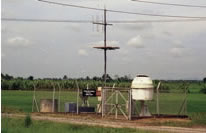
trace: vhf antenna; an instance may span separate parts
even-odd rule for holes
[[[106,38],[107,26],[109,25],[111,26],[112,24],[107,23],[106,15],[106,11],[108,10],[104,9],[104,22],[100,23],[101,22],[95,22],[92,24],[103,25],[104,29],[104,46],[100,46],[94,47],[93,48],[104,50],[104,85],[106,88],[107,73],[107,50],[113,50],[120,49],[120,47],[117,47],[107,46],[107,36]]]

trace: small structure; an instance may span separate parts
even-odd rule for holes
[[[65,113],[69,112],[70,113],[76,113],[77,111],[77,104],[72,102],[66,102],[65,105]]]
[[[148,107],[145,103],[145,101],[152,100],[153,98],[153,94],[154,92],[153,87],[154,89],[153,83],[150,77],[149,77],[145,75],[137,75],[133,80],[131,85],[132,91],[132,100],[139,101],[140,101],[141,105],[141,107],[140,111],[139,116],[151,116],[151,112],[150,114]]]
[[[40,112],[58,112],[58,100],[57,99],[51,100],[53,99],[41,99],[40,102]]]

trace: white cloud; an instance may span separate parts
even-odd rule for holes
[[[177,40],[176,40],[172,43],[174,44],[176,48],[184,48],[184,47],[181,41]]]
[[[97,41],[99,42],[94,42],[89,45],[89,47],[99,46],[103,46],[104,45],[104,41]],[[114,41],[107,41],[107,46],[118,46],[120,44],[118,43],[120,42],[116,41],[112,40]]]
[[[86,50],[84,49],[79,49],[78,52],[79,55],[84,56],[88,56],[88,54]]]
[[[8,45],[18,47],[26,47],[30,45],[31,43],[28,39],[21,37],[13,37],[15,38],[11,38],[7,40]]]
[[[141,31],[139,30],[143,31],[141,30],[151,29],[152,26],[151,23],[137,23],[139,24],[135,23],[137,24],[128,24],[124,25],[126,24],[122,24],[116,25],[119,27],[117,28],[121,28],[125,30],[134,30],[137,31],[135,30]]]
[[[143,40],[141,36],[139,35],[137,35],[137,36],[130,39],[127,43],[127,45],[137,48],[144,48]]]
[[[1,57],[4,58],[5,56],[5,55],[2,51],[1,53]]]
[[[123,55],[128,55],[129,51],[128,53],[128,50],[124,49],[119,49],[118,52]]]
[[[66,29],[70,29],[74,31],[75,32],[80,32],[81,31],[80,26],[79,24],[71,23],[67,24],[65,27]]]
[[[182,51],[183,53],[182,48],[173,48],[170,50],[170,54],[171,53],[173,57],[182,57]]]

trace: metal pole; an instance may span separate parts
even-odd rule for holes
[[[35,85],[33,83],[34,88],[33,95],[32,108],[32,113],[33,111],[34,102],[35,96]]]
[[[156,111],[159,117],[159,89],[161,82],[159,82],[157,87],[156,90],[156,99],[157,97],[156,106]]]
[[[129,120],[131,120],[131,112],[132,108],[131,110],[132,106],[131,108],[132,104],[132,92],[130,88],[128,92],[129,94],[129,101],[128,99],[129,103],[128,111],[129,115]]]
[[[105,86],[106,88],[106,77],[107,71],[106,70],[107,66],[106,68],[107,62],[107,57],[106,53],[107,55],[106,50],[107,50],[106,47],[106,25],[107,27],[106,18],[106,9],[104,9],[104,24],[103,22],[104,28],[104,48],[105,46],[104,51],[104,86],[102,92],[103,92],[102,99],[102,118],[104,116],[105,104],[106,97],[105,94],[106,96],[105,92],[106,93],[104,89]]]
[[[52,112],[54,112],[54,103],[55,91],[55,85],[53,83],[53,105]]]
[[[106,19],[106,9],[104,9],[104,48],[105,46],[104,53],[104,86],[106,86],[106,78],[107,70],[106,72],[107,66],[106,67],[107,63],[107,54],[106,56],[107,52],[106,49],[107,51],[106,46],[107,46],[106,43],[106,28],[107,24]]]
[[[185,116],[187,113],[187,97],[188,87],[185,87],[185,101],[184,114]]]
[[[60,108],[61,107],[60,104],[61,104],[60,100],[60,96],[61,88],[58,82],[59,92],[59,97],[58,98],[59,102],[58,111],[60,112],[61,111]]]
[[[77,114],[79,114],[79,107],[78,109],[79,103],[79,87],[77,82],[76,80],[76,85],[78,90],[77,95],[77,104],[76,111],[77,109]]]
[[[37,105],[36,96],[35,92],[36,94],[36,88],[34,84],[33,83],[34,89],[34,93],[33,100],[33,104],[35,103],[37,111],[39,112],[38,103]],[[32,113],[33,111],[33,107],[34,105],[32,107]]]
[[[117,120],[118,112],[118,94],[117,90],[115,90],[116,96],[116,106],[115,117]]]
[[[104,91],[105,91],[103,86],[102,91],[102,118],[104,115],[105,106],[104,103],[105,99],[103,98],[105,98],[104,95]]]

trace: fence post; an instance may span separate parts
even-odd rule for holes
[[[132,112],[131,114],[132,108],[132,90],[130,88],[128,92],[129,92],[129,101],[128,99],[129,103],[129,120],[131,120],[131,116]]]
[[[34,103],[35,103],[37,111],[40,112],[38,106],[36,99],[36,87],[33,83],[34,89],[33,100],[32,111],[33,113],[33,109]]]
[[[158,117],[159,115],[159,89],[161,82],[159,82],[157,87],[156,90],[156,110]]]
[[[76,80],[76,85],[78,90],[76,91],[78,91],[77,94],[77,105],[76,110],[77,108],[77,114],[79,114],[79,107],[78,109],[79,103],[79,89],[78,82]]]
[[[32,113],[33,111],[34,102],[35,96],[35,85],[33,83],[34,88],[33,95],[32,108]]]
[[[104,94],[105,89],[106,88],[102,87],[102,118],[104,116],[104,112],[105,108],[104,109],[105,105],[104,107],[104,99],[105,101],[104,97],[105,99]]]
[[[187,99],[188,87],[185,87],[185,101],[184,114],[185,116],[187,113]]]
[[[54,103],[55,91],[55,85],[53,83],[53,106],[52,104],[53,108],[52,106],[52,112],[54,112]]]
[[[115,117],[117,120],[118,114],[118,90],[115,90],[116,96],[116,106]]]
[[[59,107],[58,112],[62,111],[60,109],[61,106],[60,105],[61,104],[60,99],[61,87],[58,82],[59,91],[59,95],[58,99],[59,101],[59,106],[58,109]]]

